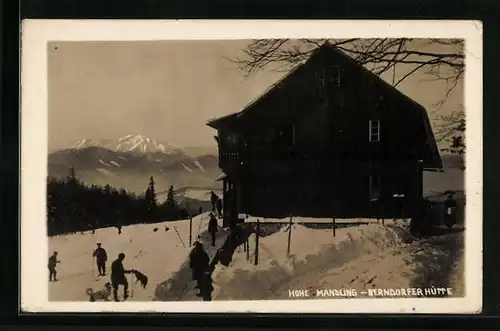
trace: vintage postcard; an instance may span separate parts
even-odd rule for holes
[[[201,312],[330,313],[479,313],[482,308],[482,24],[474,21],[78,21],[26,20],[22,26],[22,117],[21,306],[25,312]]]

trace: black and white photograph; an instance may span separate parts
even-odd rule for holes
[[[482,78],[481,23],[470,21],[335,21],[315,22],[287,21],[172,21],[142,22],[26,20],[23,25],[22,66],[22,136],[21,285],[22,303],[27,311],[138,311],[179,312],[480,313],[482,296]]]

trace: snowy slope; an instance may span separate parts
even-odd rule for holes
[[[130,291],[135,293],[127,300],[138,301],[150,301],[154,299],[158,284],[170,279],[187,261],[191,248],[187,247],[189,242],[189,220],[148,224],[142,224],[123,227],[120,236],[116,228],[97,229],[94,236],[91,231],[72,235],[53,237],[49,238],[49,252],[58,251],[61,262],[58,266],[58,274],[59,282],[49,282],[49,299],[59,301],[88,301],[88,297],[85,293],[86,288],[92,288],[95,292],[104,288],[104,283],[110,281],[108,276],[96,281],[97,273],[95,263],[92,258],[92,254],[97,242],[101,242],[108,254],[107,271],[108,275],[111,263],[121,252],[125,253],[124,267],[130,269],[136,269],[147,275],[150,280],[145,290],[137,284],[133,284],[135,280],[132,275],[126,275],[130,285]],[[196,240],[198,236],[202,236],[207,251],[212,258],[217,248],[213,248],[206,244],[208,237],[205,233],[208,225],[208,216],[206,212],[193,218],[192,233],[192,241]],[[219,231],[217,241],[219,247],[225,240],[225,233]],[[190,278],[183,281],[190,286],[195,286]],[[123,294],[123,289],[119,288],[119,296]]]
[[[255,236],[249,238],[249,259],[241,246],[236,249],[231,262],[227,267],[218,263],[212,276],[214,290],[212,294],[212,300],[288,299],[288,289],[295,289],[356,289],[360,292],[369,288],[398,288],[433,286],[453,287],[455,295],[463,295],[463,233],[458,232],[418,241],[408,233],[407,224],[401,221],[386,221],[385,226],[373,220],[357,220],[366,224],[337,228],[334,238],[332,229],[314,229],[298,224],[292,226],[290,254],[287,256],[288,226],[284,226],[277,232],[260,238],[259,251],[259,264],[254,266]],[[102,289],[108,278],[97,281],[92,277],[95,267],[91,254],[97,242],[102,242],[109,255],[108,267],[121,251],[126,254],[124,267],[137,269],[149,276],[149,284],[145,290],[137,284],[133,285],[133,276],[127,276],[134,295],[127,300],[140,301],[151,301],[202,300],[196,294],[188,263],[189,220],[178,221],[124,227],[120,236],[115,228],[97,230],[94,235],[88,233],[49,238],[50,251],[57,250],[62,263],[58,267],[59,282],[49,283],[49,299],[61,301],[89,300],[84,291],[89,287],[95,290]],[[193,218],[192,235],[194,241],[199,235],[211,259],[226,239],[228,233],[221,231],[217,234],[217,247],[210,247],[207,233],[208,217],[206,213]],[[300,219],[304,224],[312,220]],[[123,293],[120,287],[119,296]]]
[[[459,234],[451,235],[419,241],[411,237],[403,223],[390,221],[383,225],[367,220],[370,224],[337,229],[335,238],[331,230],[317,230],[294,224],[292,230],[290,255],[287,257],[288,226],[273,235],[260,238],[259,251],[259,264],[254,266],[255,236],[249,237],[250,257],[248,262],[246,252],[239,248],[229,267],[218,265],[213,275],[214,291],[212,295],[216,300],[232,300],[289,299],[288,289],[309,289],[314,295],[318,289],[356,289],[359,293],[369,288],[402,288],[428,286],[453,286],[457,295],[463,295],[463,237]]]

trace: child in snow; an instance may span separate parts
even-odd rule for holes
[[[56,265],[56,264],[62,262],[58,260],[57,259],[58,252],[56,251],[55,251],[48,261],[49,275],[49,281],[57,281],[56,274],[57,276]]]

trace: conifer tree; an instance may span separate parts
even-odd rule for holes
[[[152,222],[156,221],[157,213],[157,199],[155,189],[155,183],[153,177],[151,176],[149,180],[149,184],[147,189],[145,193],[146,213],[149,221]]]
[[[173,186],[171,185],[168,190],[166,203],[167,207],[172,209],[173,210],[177,208],[178,206],[178,202],[175,196],[175,192]]]

